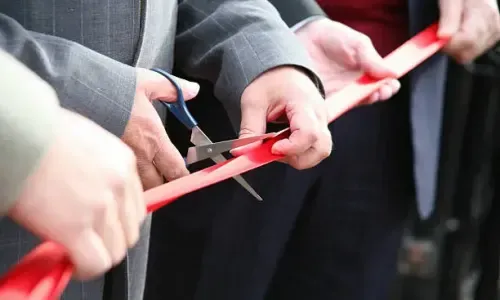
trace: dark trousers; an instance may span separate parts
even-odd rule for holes
[[[490,209],[487,214],[481,226],[478,244],[478,254],[480,270],[480,277],[476,288],[475,295],[475,300],[496,300],[500,297],[498,285],[500,270],[499,266],[500,262],[500,238],[499,234],[500,230],[500,142],[496,141],[493,163],[493,174],[492,179],[494,188],[494,192]],[[497,121],[497,132],[500,127],[500,121]]]
[[[146,300],[160,299],[233,300],[310,300],[336,299],[347,300],[387,300],[388,289],[396,273],[396,256],[413,193],[412,186],[410,127],[408,119],[408,95],[405,90],[389,102],[355,110],[335,122],[331,127],[336,149],[329,158],[312,170],[296,171],[284,165],[276,163],[248,173],[245,177],[265,199],[260,204],[231,180],[187,196],[156,213],[153,218]]]

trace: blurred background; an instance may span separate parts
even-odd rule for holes
[[[494,300],[499,299],[500,207],[500,117],[499,113],[500,91],[500,45],[497,46],[470,65],[464,66],[453,64],[448,73],[444,118],[437,199],[437,209],[431,218],[424,223],[416,218],[409,220],[399,257],[399,277],[394,285],[393,300]]]

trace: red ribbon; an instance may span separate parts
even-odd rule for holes
[[[73,267],[64,250],[61,246],[51,242],[44,242],[32,251],[0,280],[0,299],[19,300],[54,300],[59,298],[72,276]],[[271,147],[277,141],[286,137],[290,131],[285,131],[274,138],[251,150],[237,157],[168,183],[145,192],[149,213],[170,203],[184,195],[222,181],[277,160],[283,157],[271,154]],[[436,38],[437,25],[433,24],[394,51],[385,58],[386,63],[400,77],[408,72],[441,49],[447,41]],[[339,91],[327,100],[328,117],[330,122],[357,105],[381,86],[384,81],[372,79],[368,75],[363,75],[354,82]]]

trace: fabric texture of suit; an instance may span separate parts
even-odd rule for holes
[[[307,55],[271,5],[263,0],[230,1],[186,0],[180,1],[168,0],[94,0],[86,1],[66,0],[62,1],[28,0],[0,2],[0,47],[12,54],[55,88],[63,106],[86,116],[116,135],[122,134],[129,118],[135,92],[135,66],[145,68],[158,67],[170,71],[174,64],[188,74],[198,79],[206,79],[214,84],[214,92],[223,104],[235,124],[240,123],[239,99],[245,87],[256,77],[267,70],[280,65],[295,65],[308,70],[310,63]],[[145,221],[138,246],[128,252],[126,262],[117,269],[134,276],[123,276],[112,289],[122,293],[113,299],[142,299],[149,238],[149,221]],[[2,270],[20,258],[39,241],[8,220],[3,220],[0,226],[0,251],[2,259]],[[72,282],[64,295],[63,299],[97,299],[102,291],[102,279],[87,283]],[[158,106],[160,116],[165,117],[165,110]],[[315,76],[310,72],[312,78],[320,85]]]
[[[440,118],[447,59],[438,54],[428,61],[403,80],[403,88],[391,101],[357,109],[340,118],[330,126],[336,149],[329,158],[312,170],[297,171],[280,164],[273,164],[246,174],[246,178],[264,198],[264,203],[257,203],[243,190],[231,181],[188,195],[157,213],[153,220],[151,256],[150,264],[157,266],[148,273],[148,300],[164,299],[185,300],[262,300],[296,300],[310,299],[381,300],[386,298],[389,286],[396,273],[396,257],[413,194],[413,176],[417,177],[416,187],[420,211],[424,218],[432,211],[440,130]],[[290,27],[310,17],[324,14],[314,0],[270,0]],[[437,15],[436,1],[410,1],[408,5],[412,34],[434,21]],[[221,117],[215,122],[200,123],[210,134],[210,123],[220,133],[226,125]],[[202,106],[200,110],[216,115],[216,109],[208,105],[210,99],[194,104]],[[414,150],[415,162],[427,165],[412,169],[412,146],[419,148]],[[231,138],[235,134],[227,131],[220,139]],[[232,188],[234,192],[233,197],[227,197],[227,191]],[[200,95],[209,98],[213,95]]]
[[[6,214],[20,194],[26,180],[37,167],[39,162],[49,147],[55,136],[54,132],[58,121],[58,99],[53,89],[41,79],[11,56],[0,50],[0,64],[3,68],[0,72],[0,141],[0,180],[0,217]]]

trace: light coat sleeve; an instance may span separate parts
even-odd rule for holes
[[[50,86],[31,71],[11,56],[0,50],[0,180],[0,215],[5,215],[18,197],[23,188],[25,181],[36,168],[55,137],[55,130],[58,122],[59,106],[55,92]]]

